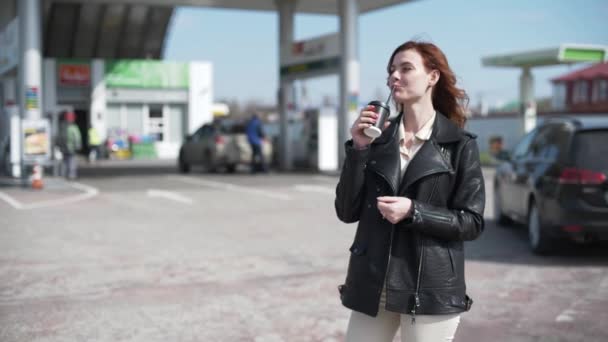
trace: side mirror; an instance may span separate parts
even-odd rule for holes
[[[193,139],[192,135],[187,135],[184,137],[184,141],[187,142],[191,142]]]

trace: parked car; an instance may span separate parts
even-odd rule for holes
[[[495,215],[499,224],[506,224],[512,221],[527,223],[529,244],[534,253],[542,254],[557,250],[560,241],[586,242],[593,240],[608,240],[608,121],[603,122],[570,118],[556,118],[547,120],[525,136],[516,146],[509,158],[497,168],[494,186]]]
[[[203,125],[193,134],[187,137],[180,149],[178,160],[178,167],[181,173],[188,173],[193,165],[199,165],[212,172],[223,169],[229,172],[234,172],[238,165],[244,164],[249,165],[251,162],[252,152],[245,131],[245,123],[225,120]],[[262,151],[266,165],[272,161],[273,149],[272,144],[268,138],[263,139]]]

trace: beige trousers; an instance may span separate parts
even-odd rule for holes
[[[356,311],[352,311],[347,330],[346,337],[346,342],[392,342],[399,327],[401,328],[401,342],[448,342],[453,341],[456,331],[460,321],[460,314],[438,315],[416,315],[416,322],[412,324],[410,315],[393,312],[385,310],[385,292],[383,291],[380,301],[380,306],[378,314],[375,318]]]

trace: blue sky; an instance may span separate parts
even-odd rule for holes
[[[482,96],[491,106],[518,98],[519,69],[481,67],[481,60],[484,56],[557,46],[561,43],[576,43],[608,45],[608,0],[509,0],[470,0],[464,1],[442,0],[419,0],[360,15],[359,20],[360,101],[365,102],[387,92],[385,88],[385,66],[394,48],[408,39],[420,38],[434,42],[445,52],[452,68],[475,105]],[[164,59],[180,61],[201,60],[213,62],[215,100],[230,98],[244,102],[253,100],[268,104],[275,104],[278,75],[278,15],[273,12],[267,12],[186,7],[176,10],[167,38]],[[338,17],[296,14],[294,33],[296,41],[338,31]],[[338,76],[328,76],[304,81],[312,104],[320,103],[324,96],[338,97]],[[582,65],[545,67],[533,69],[537,97],[551,95],[550,79]]]

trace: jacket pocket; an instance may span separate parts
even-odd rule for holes
[[[423,274],[421,284],[421,288],[438,288],[451,287],[456,285],[456,267],[454,258],[447,243],[433,239],[425,239],[425,250],[423,264]]]
[[[349,260],[347,275],[346,280],[346,286],[350,285],[363,282],[364,283],[369,281],[371,275],[370,270],[370,264],[368,259],[366,255],[367,251],[367,247],[359,242],[355,241],[349,249],[351,253]]]
[[[448,245],[446,248],[448,252],[451,266],[452,274],[454,278],[456,275],[456,268],[454,258],[451,247]]]

